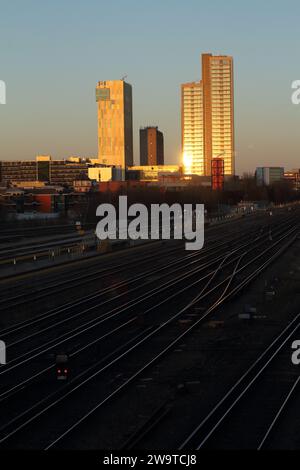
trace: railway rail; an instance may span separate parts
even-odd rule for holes
[[[71,315],[78,315],[81,323],[72,331],[68,330],[59,338],[42,340],[34,349],[19,353],[21,343],[26,344],[38,330],[12,341],[12,347],[16,348],[15,356],[7,368],[0,372],[0,378],[9,377],[7,384],[0,391],[0,407],[4,408],[3,417],[4,423],[0,430],[0,445],[11,447],[18,444],[21,430],[30,429],[28,435],[32,436],[33,429],[42,429],[46,432],[38,436],[39,443],[27,442],[28,447],[36,445],[51,448],[62,445],[92,415],[116,397],[147,370],[171,351],[184,337],[192,332],[225,302],[233,297],[258,276],[293,243],[298,235],[298,222],[287,219],[272,228],[272,241],[268,236],[269,232],[256,230],[256,237],[252,233],[248,240],[237,244],[217,259],[192,268],[195,259],[191,258],[190,265],[173,272],[174,278],[167,279],[165,283],[137,296],[137,290],[133,289],[134,296],[122,305],[122,295],[118,298],[106,299],[102,305],[98,303],[98,297],[92,300],[91,311],[103,310],[105,303],[110,307],[116,302],[114,307],[86,321],[86,311],[72,312],[74,305],[70,307]],[[76,373],[65,386],[49,385],[53,366],[51,359],[45,364],[45,354],[69,343],[70,353]],[[199,305],[204,309],[184,332],[178,330],[178,320]],[[111,374],[117,368],[126,370],[127,379],[111,390],[110,382]],[[87,403],[83,403],[75,413],[71,412],[83,393],[91,398]],[[48,318],[46,314],[45,332],[48,327],[55,328],[55,323],[47,325]],[[26,330],[26,323],[16,326],[21,331]],[[17,331],[7,329],[7,339]],[[47,388],[36,386],[42,380],[47,384]],[[58,419],[63,409],[66,420]],[[60,312],[61,320],[63,325],[66,319]],[[97,352],[100,344],[101,350],[101,360]],[[22,409],[18,405],[23,394]],[[92,392],[96,387],[98,391],[96,397]],[[54,428],[56,436],[51,435]],[[167,303],[170,309],[165,309]]]

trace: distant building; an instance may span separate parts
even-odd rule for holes
[[[36,158],[36,173],[37,173],[36,177],[37,181],[44,182],[50,182],[51,176],[50,165],[52,160],[50,155],[38,155]]]
[[[284,168],[282,167],[257,167],[255,172],[256,182],[258,186],[269,186],[284,179]]]
[[[74,163],[67,160],[53,160],[49,162],[50,177],[50,181],[49,181],[52,185],[56,185],[72,187],[75,180],[86,178],[88,177],[88,167],[86,163]]]
[[[298,190],[296,191],[300,190],[300,169],[295,169],[284,173],[284,180],[290,182],[292,185],[293,189]]]
[[[94,190],[96,191],[97,190],[97,186],[96,182],[89,179],[84,179],[82,180],[75,180],[73,184],[74,191],[76,192],[85,193],[90,192]]]
[[[211,184],[212,189],[215,190],[220,190],[220,191],[224,190],[224,162],[223,158],[215,158],[213,159],[212,160],[212,171],[211,169],[212,174],[211,179],[212,179]]]
[[[37,166],[35,161],[0,161],[0,180],[2,184],[6,186],[12,181],[33,181],[37,180]]]
[[[90,167],[88,170],[88,175],[91,180],[94,180],[98,182],[119,181],[124,181],[125,179],[125,170],[120,167]]]
[[[133,164],[133,126],[132,103],[132,89],[131,85],[122,80],[115,80],[111,81],[99,81],[96,90],[96,99],[98,106],[98,159],[100,164],[111,166],[119,166],[123,168]]]
[[[0,182],[6,186],[16,183],[24,182],[25,183],[38,181],[54,185],[73,187],[73,184],[76,179],[88,178],[88,164],[85,162],[76,163],[68,160],[52,160],[50,156],[37,156],[36,160],[30,161],[0,161]]]
[[[202,54],[202,80],[198,82],[185,83],[181,87],[182,146],[183,161],[186,174],[196,174],[200,176],[211,176],[212,159],[222,157],[224,161],[224,176],[233,176],[235,172],[235,150],[234,127],[234,92],[233,69],[233,58],[229,56],[214,56],[210,54]]]
[[[0,190],[0,197],[1,203],[9,214],[26,214],[51,213],[65,211],[67,207],[67,194],[63,194],[63,188],[50,186],[40,186],[42,187],[30,188],[19,188],[21,187],[5,188]]]
[[[158,130],[158,127],[146,127],[140,129],[140,165],[164,165],[164,137],[162,132]]]
[[[164,178],[172,176],[178,178],[182,178],[182,167],[178,165],[155,165],[151,166],[148,165],[144,166],[133,166],[128,168],[126,172],[126,179],[129,180],[152,181],[157,181]]]

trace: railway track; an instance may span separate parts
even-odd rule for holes
[[[103,279],[104,276],[112,276],[116,274],[120,275],[123,272],[128,272],[128,268],[131,267],[138,271],[140,267],[150,263],[153,264],[157,262],[158,265],[165,263],[168,257],[178,253],[178,249],[180,245],[176,244],[176,246],[169,249],[165,249],[161,252],[143,256],[143,258],[138,260],[138,267],[136,266],[138,256],[133,256],[133,260],[126,263],[121,263],[109,268],[99,268],[92,270],[85,268],[84,272],[65,278],[65,276],[58,282],[51,282],[43,284],[43,286],[32,289],[27,286],[17,294],[12,294],[14,288],[2,292],[0,299],[0,311],[6,310],[20,306],[24,306],[24,302],[30,302],[40,300],[50,295],[57,294],[61,292],[65,292],[67,288],[72,289],[78,286],[81,287],[92,280]],[[212,243],[209,247],[202,250],[200,254],[198,252],[189,254],[184,253],[178,260],[170,262],[166,267],[177,264],[184,263],[189,260],[194,258],[205,259],[205,256],[209,253],[216,255],[227,247],[241,238],[241,236],[233,238],[231,237],[224,241],[216,243]],[[158,270],[149,270],[149,273],[155,274]],[[246,236],[249,240],[252,234],[246,233]],[[131,281],[130,277],[127,282]],[[148,274],[143,271],[143,274]]]
[[[147,298],[135,299],[126,308],[129,315],[120,322],[122,308],[108,314],[117,314],[118,322],[112,326],[112,317],[109,317],[110,323],[108,330],[97,330],[97,320],[93,320],[87,337],[83,337],[84,328],[79,329],[76,337],[81,339],[81,344],[71,352],[71,357],[78,360],[78,372],[65,387],[53,387],[46,395],[42,386],[42,394],[37,393],[36,381],[41,379],[44,373],[51,376],[52,363],[43,369],[39,363],[35,373],[22,379],[17,384],[13,371],[24,366],[23,357],[17,357],[16,361],[6,373],[12,372],[10,385],[1,394],[1,406],[9,405],[4,413],[6,422],[0,431],[1,443],[6,446],[13,446],[12,441],[18,436],[20,431],[30,426],[46,429],[39,421],[51,423],[54,418],[51,411],[55,409],[55,416],[59,416],[68,399],[67,407],[72,409],[82,393],[92,393],[83,391],[97,388],[97,393],[88,404],[89,411],[80,410],[81,418],[76,419],[74,413],[66,412],[76,423],[59,422],[50,426],[59,436],[54,439],[49,434],[40,438],[40,445],[50,448],[60,443],[99,409],[115,397],[145,371],[175,347],[186,335],[190,333],[216,309],[231,297],[236,295],[278,257],[295,239],[298,233],[297,225],[290,226],[284,221],[277,230],[273,230],[273,240],[263,240],[263,236],[252,237],[252,241],[231,251],[218,260],[218,265],[203,276],[196,278],[202,271],[193,273],[196,277],[192,283],[190,273],[185,273],[177,278],[175,285],[173,280],[167,281],[169,291],[163,292],[162,298],[158,297],[160,290],[155,290]],[[178,335],[178,320],[199,304],[205,307],[205,313],[197,317],[186,331]],[[129,378],[109,393],[110,373],[123,364]],[[101,344],[101,360],[95,361],[87,367],[85,362],[89,359],[93,346]],[[27,404],[21,413],[16,404],[25,390]],[[37,356],[42,357],[47,351],[43,345]],[[102,400],[94,403],[99,393],[99,386],[102,391]],[[171,314],[164,308],[167,303],[171,308]],[[27,359],[30,364],[33,360],[32,352]],[[140,356],[136,357],[136,350],[144,351]],[[12,415],[8,413],[16,405]],[[146,300],[148,304],[140,308]],[[180,282],[184,287],[178,289]],[[109,337],[110,344],[105,343]],[[33,442],[28,446],[37,444]]]
[[[95,321],[92,317],[82,325],[81,331],[99,324],[103,325],[104,321],[110,320],[122,312],[126,311],[133,305],[139,304],[155,295],[163,295],[171,288],[176,287],[186,279],[192,280],[194,276],[209,270],[197,283],[204,281],[212,275],[210,271],[213,267],[223,257],[214,255],[213,258],[206,260],[205,256],[196,260],[192,258],[192,261],[184,265],[182,274],[177,275],[178,265],[180,265],[178,261],[174,262],[174,266],[171,265],[149,272],[149,274],[160,274],[160,280],[167,279],[163,284],[157,287],[157,278],[148,280],[146,273],[142,276],[135,277],[131,282],[133,287],[112,297],[105,297],[105,294],[115,291],[116,286],[112,286],[78,302],[71,303],[52,311],[47,312],[41,316],[14,326],[6,330],[1,330],[1,336],[7,343],[8,350],[30,340],[31,345],[35,336],[40,342],[43,332],[49,334],[50,330],[54,330],[54,340],[57,345],[58,335],[58,327],[61,325],[66,326],[67,322],[71,322],[74,327],[74,320],[85,318],[96,310],[96,314]],[[37,328],[35,332],[17,338],[13,335],[34,326]],[[29,350],[26,345],[26,352],[25,356],[30,356],[37,350],[33,349]],[[102,309],[108,305],[108,310],[99,316],[98,311],[99,307]],[[249,242],[246,241],[240,245],[239,250],[245,249]],[[11,365],[18,360],[13,355],[10,359]],[[119,306],[115,301],[123,300],[125,302]],[[127,288],[131,285],[128,281],[125,284]],[[235,261],[234,257],[226,266]],[[74,309],[79,307],[80,310],[74,313]],[[259,237],[263,239],[260,243],[265,243],[264,237]],[[46,326],[43,327],[42,322],[46,322]],[[57,318],[64,314],[63,319]],[[77,327],[72,332],[78,332]],[[93,304],[99,299],[100,303]],[[49,322],[54,319],[53,323],[49,325]],[[137,285],[137,281],[144,281]],[[142,293],[147,288],[146,294]],[[252,250],[247,252],[252,254]],[[197,266],[199,260],[201,264]],[[83,310],[80,309],[84,306]]]
[[[185,331],[178,336],[163,349],[162,349],[145,364],[133,374],[122,384],[111,393],[106,396],[102,401],[97,403],[93,408],[80,418],[46,446],[46,449],[61,448],[68,447],[72,441],[72,434],[79,431],[80,429],[93,414],[97,412],[109,402],[115,399],[118,394],[144,374],[149,368],[151,368],[167,354],[173,351],[175,346],[177,345],[198,326],[215,310],[222,304],[231,297],[235,295],[258,275],[266,266],[272,262],[272,257],[248,276],[244,280],[242,284],[230,289],[233,280],[239,270],[239,265],[243,256],[242,256],[237,262],[231,275],[227,281],[223,290],[219,298]],[[198,302],[200,298],[196,297],[192,302],[188,304],[185,308],[178,313],[181,315]],[[282,248],[276,254],[276,256],[282,254]],[[83,427],[80,432],[81,433],[85,427]]]
[[[131,300],[126,299],[124,304],[112,308],[110,299],[103,302],[99,307],[108,305],[109,309],[100,316],[96,313],[95,317],[87,321],[86,316],[89,311],[98,310],[99,305],[93,306],[88,309],[71,314],[70,318],[65,318],[43,328],[48,335],[51,329],[55,335],[52,341],[47,337],[46,341],[32,349],[28,350],[27,342],[31,344],[35,336],[40,342],[43,331],[40,325],[36,332],[32,334],[24,336],[17,340],[11,341],[11,335],[20,329],[20,326],[1,333],[1,337],[7,341],[8,356],[10,356],[10,349],[24,344],[24,353],[16,357],[10,357],[10,365],[3,371],[2,375],[14,370],[18,367],[22,367],[27,364],[46,353],[64,345],[68,348],[68,342],[81,337],[86,333],[90,334],[95,332],[96,327],[103,329],[103,325],[108,323],[110,328],[114,318],[118,321],[122,314],[121,321],[124,322],[124,314],[130,315],[132,307],[142,304],[153,297],[157,299],[157,295],[164,295],[171,289],[171,291],[186,278],[191,278],[208,268],[219,262],[218,258],[195,269],[190,273],[178,276],[173,280],[165,282],[165,284],[148,291],[140,296],[136,295],[139,289],[144,288],[143,285],[132,289],[133,296]],[[78,327],[72,329],[60,336],[58,334],[58,328],[61,324],[65,325],[69,321],[74,322],[75,317],[84,318],[84,323],[80,323]],[[197,285],[202,281],[206,282],[211,276],[211,272],[200,278],[193,283]],[[189,290],[190,286],[186,286],[181,292]],[[43,319],[49,320],[50,314],[48,313]],[[71,305],[69,310],[72,312],[74,305]],[[227,266],[235,261],[235,257]],[[57,310],[51,313],[57,315]],[[61,314],[65,307],[58,312]],[[118,295],[119,299],[124,295]],[[125,292],[126,298],[129,293]],[[175,295],[179,293],[176,289]],[[88,346],[92,345],[87,341]],[[115,297],[111,301],[115,302]],[[27,324],[21,326],[29,326]],[[215,277],[215,270],[213,274]],[[36,322],[41,319],[37,319]]]
[[[75,234],[69,237],[65,237],[54,241],[48,241],[45,243],[35,243],[31,246],[27,247],[19,247],[0,249],[0,266],[3,267],[33,260],[33,258],[37,261],[49,258],[53,255],[69,254],[76,248],[83,244],[87,246],[92,245],[93,241],[93,236],[83,238],[79,234]]]
[[[260,450],[265,448],[272,437],[272,433],[278,424],[296,390],[299,390],[300,377],[298,371],[291,364],[291,346],[293,339],[300,329],[300,314],[298,314],[275,339],[217,403],[209,413],[200,422],[186,438],[179,447],[180,451],[207,449],[253,449]],[[283,358],[283,368],[278,368],[278,364]],[[290,375],[285,374],[290,370]]]
[[[84,267],[80,268],[81,263],[76,261],[77,274],[68,277],[65,271],[56,273],[54,280],[49,280],[45,279],[41,286],[41,273],[34,274],[30,282],[24,282],[20,284],[12,282],[12,287],[2,287],[0,297],[0,311],[6,311],[20,307],[24,309],[25,305],[35,301],[38,307],[38,301],[61,293],[65,294],[67,290],[74,290],[77,286],[81,288],[85,285],[89,285],[91,280],[95,282],[99,279],[103,280],[103,276],[112,276],[115,274],[119,275],[128,270],[128,266],[133,266],[137,272],[139,267],[148,261],[161,263],[167,256],[178,253],[179,244],[176,244],[174,248],[159,250],[150,256],[146,255],[141,259],[140,255],[133,252],[130,253],[132,259],[126,263],[121,263],[108,268],[99,268],[98,266],[102,255],[95,256],[90,260],[83,260]],[[206,253],[208,249],[212,252],[222,247],[226,248],[226,242],[229,246],[245,234],[251,236],[247,228],[233,230],[233,234],[224,233],[223,242],[220,242],[220,237],[208,234],[206,238],[206,246],[201,253]],[[232,224],[236,227],[236,223]],[[93,269],[95,265],[97,269]]]

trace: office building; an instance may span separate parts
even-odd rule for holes
[[[146,127],[140,129],[140,163],[142,166],[149,165],[164,165],[164,139],[163,132],[159,131],[158,127]]]
[[[132,87],[123,80],[115,80],[111,81],[100,81],[96,88],[96,99],[98,106],[98,159],[100,164],[111,166],[118,166],[124,168],[129,165],[133,165],[133,127],[132,104]]]
[[[258,186],[269,186],[284,179],[284,168],[280,167],[257,167],[255,172],[256,182]]]
[[[235,175],[235,151],[234,128],[234,96],[233,73],[233,58],[229,56],[214,56],[210,54],[202,54],[202,81],[188,83],[181,85],[182,144],[183,161],[186,173],[197,174],[201,176],[211,176],[212,160],[221,157],[224,161],[224,176],[231,176]]]

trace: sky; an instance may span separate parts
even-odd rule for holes
[[[151,0],[58,0],[45,1],[35,0],[0,0],[0,80],[5,81],[7,90],[6,105],[0,105],[0,159],[34,159],[36,154],[51,154],[53,158],[65,158],[71,155],[97,156],[97,109],[95,99],[95,85],[100,80],[120,79],[126,75],[133,88],[134,140],[134,159],[137,164],[139,160],[138,134],[140,126],[156,124],[164,132],[166,164],[178,164],[181,158],[180,84],[189,81],[199,80],[201,76],[200,56],[204,52],[234,56],[235,84],[235,107],[236,165],[238,174],[255,170],[255,166],[280,165],[287,169],[300,168],[300,106],[291,104],[292,82],[300,79],[300,37],[299,30],[300,2],[292,0],[273,0],[244,2],[233,0]]]

